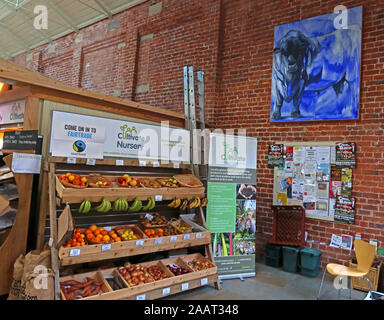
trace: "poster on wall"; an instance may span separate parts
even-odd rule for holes
[[[351,142],[347,142],[349,143],[338,143],[336,146],[336,166],[338,167],[355,168],[356,166],[356,147],[355,143]]]
[[[207,207],[207,226],[211,233],[215,263],[218,267],[219,278],[229,278],[255,275],[255,244],[256,222],[256,170],[257,148],[257,138],[211,134],[210,143],[207,194],[209,201]]]
[[[358,119],[361,53],[362,15],[362,6],[361,6],[323,15],[281,25],[275,27],[274,39],[273,63],[270,118],[270,122],[344,119]]]
[[[285,147],[281,144],[275,144],[273,145],[269,145],[268,154],[268,167],[282,167],[284,163],[284,157],[283,159],[284,152],[283,148]]]
[[[57,148],[63,148],[56,143],[51,143],[55,140],[72,140],[69,138],[82,138],[83,142],[89,142],[91,139],[86,139],[89,133],[85,134],[78,129],[88,128],[98,129],[97,136],[92,135],[93,143],[95,139],[100,143],[102,130],[104,130],[102,157],[133,158],[143,160],[156,160],[180,162],[190,163],[190,135],[188,130],[177,128],[162,127],[160,126],[115,119],[58,111],[54,110],[52,114],[50,153],[60,154]],[[87,158],[99,159],[88,154]],[[72,150],[70,154],[74,153],[73,158],[78,152]],[[70,146],[69,144],[65,150],[69,150]],[[71,127],[78,130],[68,130],[72,128]]]

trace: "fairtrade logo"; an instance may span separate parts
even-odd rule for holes
[[[120,128],[122,131],[122,139],[126,139],[128,133],[132,134],[134,131],[137,135],[137,131],[134,125],[131,129],[128,125],[123,125],[125,126],[120,126]]]
[[[79,152],[83,152],[85,150],[86,146],[84,142],[80,140],[78,140],[73,143],[73,147],[74,151]]]

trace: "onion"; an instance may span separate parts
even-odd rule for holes
[[[124,267],[128,269],[129,268],[131,267],[131,263],[130,262],[126,262],[125,264],[124,262]]]

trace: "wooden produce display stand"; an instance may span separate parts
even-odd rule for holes
[[[103,244],[90,244],[79,247],[64,247],[57,234],[58,226],[54,224],[57,220],[57,206],[67,204],[77,204],[86,200],[97,203],[105,199],[111,202],[121,198],[131,201],[136,198],[147,200],[149,196],[155,198],[160,196],[161,201],[178,198],[183,199],[191,199],[205,196],[205,187],[151,188],[126,188],[114,186],[107,188],[87,188],[81,189],[64,187],[58,177],[57,165],[61,160],[55,157],[49,157],[49,186],[52,256],[53,270],[56,274],[55,281],[56,299],[63,298],[60,288],[60,283],[73,279],[86,279],[87,274],[83,274],[66,277],[60,277],[59,269],[63,267],[82,263],[106,260],[197,246],[206,246],[206,253],[210,262],[213,262],[210,247],[211,239],[210,232],[203,227],[199,230],[193,228],[191,232],[182,234],[157,238],[148,238],[110,243],[107,247]],[[194,271],[184,275],[175,276],[148,284],[133,287],[129,287],[114,291],[107,285],[103,286],[103,294],[85,298],[87,300],[92,299],[153,299],[213,283],[218,290],[220,286],[217,273],[217,268],[213,263],[213,267],[206,270]],[[111,276],[117,272],[116,268],[100,271],[97,277]],[[140,265],[147,266],[159,263],[166,264],[175,260],[171,258],[160,261],[145,262]],[[100,165],[108,172],[108,160],[99,160],[93,169],[96,171]],[[185,256],[185,261],[190,261],[195,255]],[[108,176],[110,181],[116,180],[117,176]],[[203,214],[200,206],[197,214]],[[134,163],[130,162],[130,168],[135,167]],[[97,276],[95,272],[87,275]],[[127,222],[129,219],[129,213],[127,213]],[[161,172],[161,165],[157,170]],[[189,169],[184,170],[189,173]]]
[[[53,111],[58,111],[83,115],[158,126],[163,121],[168,121],[170,128],[185,128],[186,123],[184,114],[147,105],[121,98],[109,96],[81,89],[53,79],[12,62],[0,58],[0,81],[12,84],[12,90],[0,93],[0,103],[4,103],[25,100],[23,130],[36,130],[38,135],[43,137],[41,151],[43,161],[38,188],[37,215],[30,216],[31,192],[32,178],[27,174],[14,174],[19,192],[20,202],[14,225],[0,248],[0,295],[8,293],[12,277],[12,267],[19,254],[25,254],[29,220],[37,216],[36,249],[41,250],[47,240],[47,235],[50,233],[53,269],[55,270],[56,298],[60,299],[59,281],[60,277],[60,268],[86,261],[97,261],[101,257],[106,260],[116,257],[126,257],[145,252],[156,252],[157,249],[168,250],[176,248],[203,245],[207,246],[207,254],[210,259],[209,232],[205,230],[191,233],[189,239],[172,241],[165,236],[161,245],[157,248],[151,244],[152,239],[145,239],[139,251],[128,247],[118,247],[105,253],[94,253],[101,248],[96,245],[89,245],[79,257],[68,257],[68,250],[57,246],[57,218],[64,204],[69,203],[72,209],[76,211],[83,195],[90,196],[91,201],[98,201],[101,195],[106,194],[106,190],[76,190],[76,195],[71,191],[56,184],[56,176],[59,172],[87,167],[88,172],[98,167],[101,172],[109,166],[116,167],[117,159],[122,163],[121,170],[136,168],[142,172],[149,168],[155,169],[152,161],[147,161],[145,169],[137,159],[112,157],[96,160],[94,166],[86,166],[86,159],[77,159],[75,167],[67,164],[67,158],[52,157],[49,150],[52,118]],[[158,169],[168,175],[173,169],[173,174],[178,174],[186,171],[191,172],[190,164],[179,163],[179,169],[174,169],[173,163],[161,164]],[[198,273],[193,273],[194,277],[190,279],[190,288],[201,285]],[[108,292],[108,299],[133,297],[126,292],[122,295]],[[214,282],[218,289],[217,273],[208,275],[208,284]],[[149,291],[147,298],[158,298],[158,286]],[[180,289],[176,283],[170,290],[170,294],[176,293]],[[161,194],[164,201],[171,199],[168,193]],[[193,196],[202,197],[205,191],[199,190]],[[113,202],[115,192],[122,192],[113,190],[108,196]],[[192,194],[188,192],[178,196],[188,198]],[[178,282],[184,276],[179,276],[171,280]],[[197,212],[202,215],[201,207]],[[205,221],[203,215],[200,220]]]

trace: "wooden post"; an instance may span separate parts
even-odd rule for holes
[[[40,200],[39,217],[37,237],[36,244],[36,248],[37,250],[41,250],[43,248],[44,244],[44,236],[46,224],[46,218],[48,215],[49,210],[48,205],[49,201],[48,178],[48,171],[45,165],[43,165],[43,169],[42,174],[43,175],[42,180],[41,193]],[[43,163],[47,164],[46,162]]]
[[[55,164],[50,162],[49,167],[48,179],[49,193],[49,203],[50,225],[50,237],[49,244],[51,248],[51,257],[52,269],[54,273],[54,284],[55,300],[60,300],[59,265],[57,243],[57,224],[56,201],[55,174]]]

